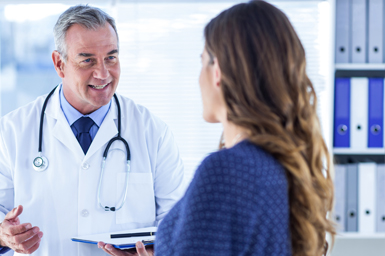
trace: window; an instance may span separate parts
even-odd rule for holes
[[[215,15],[234,4],[230,2],[204,2],[196,3],[179,1],[175,3],[136,3],[120,4],[116,14],[120,37],[122,70],[118,92],[147,107],[167,123],[175,135],[185,166],[186,181],[190,182],[196,168],[206,155],[217,149],[222,131],[221,124],[207,124],[202,117],[202,108],[198,80],[201,65],[199,57],[204,45],[203,28]],[[324,1],[301,1],[297,2],[287,1],[271,2],[285,12],[293,24],[304,46],[307,57],[307,65],[308,74],[314,85],[319,98],[319,111],[327,140],[329,140],[329,106],[332,102],[327,90],[331,87],[331,60],[329,20],[329,3]]]
[[[137,103],[145,106],[167,123],[173,132],[185,164],[186,182],[191,180],[195,170],[204,157],[217,149],[222,130],[221,124],[206,124],[202,117],[202,106],[198,79],[201,66],[200,55],[204,45],[203,28],[211,18],[239,1],[130,1],[121,0],[99,6],[116,18],[120,41],[121,74],[118,92],[133,99]],[[59,4],[40,4],[35,10],[33,5],[8,5],[0,9],[1,63],[1,106],[0,110],[2,115],[33,100],[38,96],[49,92],[60,80],[53,67],[50,54],[54,49],[52,29],[60,13],[67,9],[69,5]],[[275,5],[286,13],[297,31],[306,51],[309,76],[315,86],[319,100],[319,111],[326,141],[331,141],[331,113],[332,67],[330,2],[326,1],[271,1]],[[24,14],[19,10],[30,10]]]

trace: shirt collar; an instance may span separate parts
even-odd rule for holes
[[[84,115],[77,110],[71,105],[69,103],[66,99],[63,92],[62,88],[62,84],[61,83],[59,92],[60,96],[59,98],[60,100],[60,105],[63,112],[70,126],[76,121],[80,118],[84,116],[86,117],[90,117],[95,123],[98,127],[100,127],[111,106],[111,101],[107,104],[101,107],[88,115]]]

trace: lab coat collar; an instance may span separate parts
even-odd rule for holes
[[[57,139],[73,152],[74,152],[75,157],[84,162],[86,161],[103,146],[107,144],[110,139],[117,135],[118,131],[117,126],[117,118],[118,120],[117,111],[117,106],[115,100],[112,101],[110,109],[107,114],[88,150],[86,155],[85,155],[71,129],[68,123],[60,106],[59,93],[60,86],[58,86],[52,96],[49,100],[45,112],[48,118],[52,118],[56,120],[54,127],[48,127],[48,130],[52,128],[54,137]],[[122,112],[122,121],[124,117]],[[119,100],[122,98],[118,96]]]

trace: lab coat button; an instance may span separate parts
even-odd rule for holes
[[[81,213],[82,216],[84,217],[88,217],[89,215],[89,214],[88,210],[84,209],[83,209]]]
[[[83,163],[82,168],[82,169],[86,170],[91,166],[87,163]]]

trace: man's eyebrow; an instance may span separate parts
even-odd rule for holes
[[[81,57],[90,57],[95,56],[95,54],[87,53],[79,53],[78,56]],[[111,55],[119,52],[117,51],[119,50],[115,49],[107,53],[107,55]]]
[[[107,55],[111,55],[119,52],[117,51],[119,50],[115,49],[109,52],[108,53]]]
[[[83,57],[90,57],[95,56],[95,54],[87,53],[79,53],[78,56]]]

